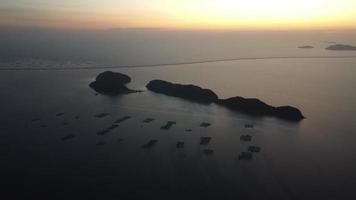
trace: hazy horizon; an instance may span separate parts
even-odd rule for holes
[[[250,1],[214,0],[182,1],[173,0],[165,1],[161,0],[145,1],[140,0],[128,1],[117,1],[111,0],[97,1],[93,0],[87,1],[80,0],[76,1],[50,1],[37,0],[31,1],[21,0],[17,2],[5,0],[0,5],[0,26],[31,27],[39,27],[69,29],[100,29],[123,28],[151,28],[215,30],[313,30],[317,29],[330,30],[356,29],[354,22],[356,15],[356,2],[351,0],[302,0],[296,1],[290,0]]]
[[[322,31],[318,30],[308,31],[241,31],[187,30],[145,28],[138,28],[95,30],[81,30],[25,27],[0,27],[0,56],[1,66],[9,65],[8,61],[12,60],[17,66],[20,61],[28,60],[57,61],[63,62],[86,63],[90,62],[94,65],[134,65],[168,63],[187,62],[206,60],[239,58],[248,57],[273,57],[286,56],[290,57],[301,56],[338,56],[353,55],[352,52],[334,52],[325,50],[329,41],[344,44],[356,45],[354,36],[356,31]],[[297,48],[302,45],[312,45],[316,47],[307,51]]]

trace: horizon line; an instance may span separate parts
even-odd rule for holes
[[[93,27],[61,27],[47,26],[25,25],[0,25],[1,29],[5,28],[14,29],[41,29],[45,30],[78,31],[99,31],[122,30],[156,30],[179,31],[206,31],[229,32],[247,32],[252,31],[256,32],[263,31],[275,32],[282,31],[280,32],[295,31],[356,31],[356,27],[336,27],[332,28],[328,27],[303,28],[299,27],[289,28],[231,28],[203,28],[199,27],[195,28],[185,27],[164,27],[148,26],[144,27],[138,26],[127,27],[123,26],[95,28]]]

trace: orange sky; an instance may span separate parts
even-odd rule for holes
[[[7,26],[33,26],[63,28],[84,28],[99,29],[123,27],[149,27],[172,28],[207,29],[245,29],[250,30],[263,29],[356,29],[356,0],[241,0],[133,0],[129,1],[115,0],[54,0],[50,1],[46,0],[5,0],[0,3],[0,25]]]

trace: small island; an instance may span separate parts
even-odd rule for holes
[[[213,103],[223,106],[229,109],[238,111],[243,112],[247,114],[258,116],[271,116],[287,120],[294,121],[299,121],[305,118],[299,109],[289,106],[274,107],[267,104],[258,99],[252,98],[234,97],[226,99],[219,99],[217,95],[212,91],[208,89],[203,89],[200,87],[193,85],[186,85],[171,83],[166,81],[158,80],[154,80],[149,82],[146,87],[153,92],[164,94],[168,96],[178,97],[198,103],[208,104]]]
[[[343,51],[356,51],[356,46],[348,45],[340,44],[336,44],[334,45],[330,45],[330,46],[325,49],[327,50]]]
[[[308,45],[304,45],[306,46],[300,46],[297,48],[306,49],[311,49],[315,47]]]
[[[126,86],[130,81],[131,83],[131,78],[128,76],[124,74],[119,73],[115,72],[107,71],[102,73],[97,76],[95,81],[89,84],[89,86],[95,90],[97,92],[102,94],[111,95],[128,94],[130,93],[137,92],[137,91],[127,88]]]
[[[180,97],[181,98],[195,102],[206,104],[209,104],[214,102],[218,100],[218,96],[212,91],[208,89],[204,89],[200,87],[193,85],[186,85],[171,83],[166,81],[160,80],[151,80],[146,86],[147,89],[154,92],[164,94],[168,96]]]
[[[233,98],[223,99],[218,101],[217,104],[224,106],[232,110],[235,110],[249,114],[259,116],[271,116],[293,121],[299,121],[305,118],[299,109],[289,106],[274,107],[265,103],[258,99],[254,98],[232,97]]]

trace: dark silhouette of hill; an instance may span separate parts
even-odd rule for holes
[[[307,45],[305,46],[300,46],[297,48],[306,49],[311,49],[315,47]]]
[[[131,78],[128,76],[124,74],[108,71],[102,73],[97,76],[95,81],[91,83],[90,84],[89,86],[99,93],[109,95],[115,95],[132,93],[137,91],[127,88],[126,86],[130,81],[131,83]]]
[[[208,89],[204,89],[200,87],[193,85],[186,85],[171,83],[166,81],[160,80],[152,80],[145,86],[150,90],[154,92],[159,93],[161,93],[170,96],[178,97],[189,100],[201,103],[205,103],[208,104],[217,101],[218,97],[214,92]]]
[[[212,91],[208,89],[203,89],[197,86],[193,85],[186,85],[171,83],[166,81],[158,80],[153,80],[148,83],[146,87],[151,91],[158,93],[164,94],[170,96],[178,97],[199,103],[209,104],[210,103],[215,103],[230,109],[242,112],[253,115],[260,116],[271,116],[293,121],[299,121],[305,118],[299,109],[289,106],[274,107],[267,104],[258,99],[252,98],[234,97],[226,99],[219,99],[217,95]]]
[[[233,97],[226,99],[218,100],[217,104],[224,106],[230,109],[235,110],[249,114],[259,116],[272,116],[277,117],[283,119],[294,121],[299,121],[305,118],[299,109],[295,108],[296,107],[287,106],[275,107],[267,104],[258,99],[254,98]]]

